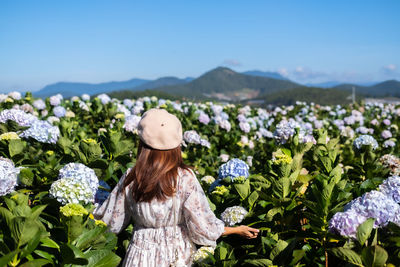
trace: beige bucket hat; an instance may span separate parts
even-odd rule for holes
[[[149,146],[154,149],[161,150],[166,150],[173,149],[181,145],[183,136],[182,131],[182,126],[180,120],[174,115],[167,112],[166,110],[162,109],[153,108],[144,113],[138,125],[138,132],[139,136],[143,142]]]

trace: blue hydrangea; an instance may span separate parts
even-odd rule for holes
[[[99,185],[99,181],[95,173],[91,168],[87,167],[83,164],[79,163],[69,163],[64,166],[59,172],[59,177],[60,179],[65,178],[72,179],[75,181],[88,183],[89,186],[92,191],[93,195],[95,195]]]
[[[249,175],[249,166],[243,161],[239,159],[235,158],[230,160],[226,163],[220,166],[218,175],[219,179],[223,179],[229,177],[233,181],[234,178],[241,176],[243,176],[247,178]]]
[[[368,135],[362,135],[360,136],[354,140],[353,144],[354,146],[357,150],[361,150],[363,146],[371,146],[372,149],[376,149],[378,148],[378,144],[376,140],[372,136]]]
[[[60,132],[58,127],[56,126],[52,126],[49,122],[45,121],[37,120],[32,124],[30,128],[21,133],[20,136],[26,138],[30,137],[40,142],[45,143],[55,144],[60,136]]]

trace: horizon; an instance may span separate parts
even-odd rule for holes
[[[322,3],[315,1],[295,2],[275,2],[253,1],[246,2],[230,1],[187,3],[181,1],[142,3],[135,3],[124,1],[70,1],[56,2],[48,1],[32,2],[7,0],[0,3],[0,92],[19,91],[37,91],[47,85],[59,82],[78,82],[95,84],[114,81],[125,81],[135,78],[152,80],[168,76],[181,78],[190,77],[196,78],[220,65],[238,72],[257,70],[267,72],[276,72],[293,81],[303,84],[335,81],[346,83],[377,83],[388,80],[400,80],[400,35],[396,34],[400,21],[397,15],[400,5],[399,1],[336,1],[332,3]]]

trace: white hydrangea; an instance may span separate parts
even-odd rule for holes
[[[20,100],[21,98],[22,97],[20,92],[16,91],[11,91],[13,92],[8,93],[8,96],[14,99],[15,100]]]
[[[46,106],[45,102],[41,99],[38,99],[34,101],[33,104],[34,107],[39,110],[43,110],[47,107]]]
[[[3,196],[13,192],[17,184],[18,176],[20,169],[15,167],[13,162],[9,159],[4,158],[0,157],[0,196]]]
[[[234,225],[242,222],[244,218],[247,214],[248,213],[247,210],[240,206],[234,206],[226,209],[225,210],[221,215],[221,220],[228,226],[232,226]]]
[[[207,184],[212,184],[215,180],[216,179],[212,176],[208,176],[210,175],[206,176],[205,175],[202,179],[201,177],[201,181]]]
[[[201,246],[192,256],[193,263],[194,262],[198,262],[198,263],[203,261],[209,257],[209,254],[214,254],[214,248],[209,246]]]
[[[57,199],[61,203],[64,205],[70,203],[81,203],[86,204],[94,202],[94,197],[92,189],[90,187],[89,183],[69,178],[63,178],[54,182],[51,186],[49,192],[50,196]]]
[[[81,97],[83,101],[89,101],[90,99],[90,95],[86,94],[82,94]]]
[[[126,117],[125,122],[123,126],[124,129],[129,132],[135,133],[135,132],[137,129],[139,122],[141,118],[140,116],[135,115],[131,115]]]
[[[56,94],[58,95],[54,95],[49,98],[50,103],[52,106],[56,106],[60,105],[62,100],[63,100],[63,96],[60,94]]]

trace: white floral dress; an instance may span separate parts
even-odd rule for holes
[[[125,193],[122,192],[124,179],[131,169],[129,169],[122,177],[105,202],[93,212],[95,218],[103,220],[112,232],[118,233],[122,230],[133,220],[135,225],[132,238],[122,265],[130,267],[137,266],[143,267],[158,266],[168,266],[175,259],[173,242],[174,228],[173,204],[172,197],[163,202],[155,200],[148,202],[135,202],[130,191],[130,186],[126,187]],[[216,247],[216,241],[224,231],[224,223],[216,217],[210,208],[208,201],[196,177],[192,171],[184,170],[179,170],[179,174],[176,198],[176,213],[177,227],[175,243],[178,250],[179,259],[183,259],[188,266],[192,265],[191,256],[195,249],[194,244]]]

